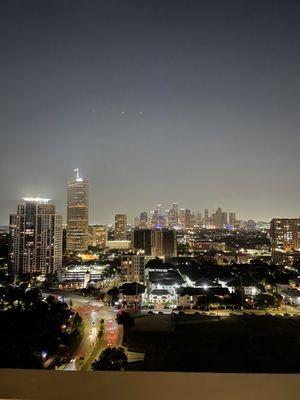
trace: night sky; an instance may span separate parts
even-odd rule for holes
[[[66,213],[66,181],[76,166],[90,181],[90,223],[110,223],[116,212],[126,212],[131,220],[143,210],[153,209],[157,202],[167,209],[174,200],[181,206],[201,211],[208,207],[211,213],[218,205],[228,211],[236,211],[238,218],[268,219],[274,216],[296,217],[300,215],[300,186],[299,169],[300,121],[300,0],[180,0],[19,0],[0,0],[0,131],[1,135],[0,224],[8,224],[8,213],[15,211],[16,204],[22,196],[36,195],[51,197],[59,212]]]

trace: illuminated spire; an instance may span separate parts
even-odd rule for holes
[[[75,179],[77,182],[82,181],[82,178],[80,178],[79,173],[79,169],[77,168],[75,169],[74,170],[74,175]]]

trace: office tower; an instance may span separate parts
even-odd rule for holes
[[[222,228],[226,227],[228,223],[228,219],[227,212],[222,212],[221,224],[221,228]]]
[[[160,216],[162,212],[161,209],[162,205],[161,204],[157,204],[156,207],[156,209],[155,209],[157,212],[158,218]]]
[[[219,207],[213,215],[212,217],[213,221],[213,224],[216,229],[219,229],[223,227],[223,220],[222,209]]]
[[[37,273],[46,274],[53,273],[62,267],[62,215],[56,214],[54,205],[49,203],[49,199],[37,198],[24,198],[24,203],[17,205],[17,214],[10,214],[10,248],[9,273],[13,275],[32,273]]]
[[[155,229],[156,228],[159,226],[159,216],[160,216],[157,209],[151,212],[151,227]]]
[[[151,235],[151,255],[155,257],[177,257],[177,239],[176,230],[162,229],[160,230],[152,230]]]
[[[271,253],[272,261],[276,263],[277,262],[285,261],[287,253],[295,251],[300,251],[300,219],[293,219],[275,218],[271,220],[270,228],[271,248]]]
[[[202,227],[203,225],[203,221],[202,214],[199,212],[197,212],[195,218],[195,225],[199,226],[197,227]]]
[[[139,217],[134,217],[134,221],[133,225],[136,227],[139,227],[140,225],[140,221]]]
[[[206,209],[204,211],[204,225],[205,229],[207,229],[209,224],[209,211],[210,210]]]
[[[126,240],[127,238],[127,215],[125,214],[116,214],[115,217],[115,232],[114,239],[117,240]]]
[[[185,228],[185,209],[181,209],[179,210],[178,219],[179,225],[183,228]]]
[[[121,275],[122,281],[127,282],[137,282],[144,283],[145,277],[145,259],[146,259],[145,255],[138,254],[136,255],[131,254],[129,255],[122,255],[121,258]]]
[[[186,209],[185,212],[185,228],[188,229],[192,228],[194,225],[194,216],[192,212],[190,211],[192,210]]]
[[[89,185],[88,184],[88,179],[79,177],[79,170],[75,168],[73,177],[68,181],[67,202],[67,252],[81,252],[87,250],[88,246],[88,217],[89,213],[88,194]]]
[[[178,226],[178,213],[172,208],[173,209],[169,210],[167,214],[168,222],[167,224],[169,228],[173,228],[177,226]]]
[[[233,227],[235,226],[236,220],[236,213],[234,212],[230,212],[229,215],[229,225]]]
[[[179,204],[176,202],[174,202],[172,206],[173,211],[174,209],[175,215],[175,226],[178,226],[178,222],[179,210]]]
[[[158,226],[161,228],[165,228],[167,225],[167,219],[165,215],[161,214],[159,217],[159,221]]]
[[[165,217],[162,213],[161,204],[157,204],[155,209],[153,212],[151,222],[151,227],[154,228],[158,228],[165,227],[166,223],[166,221]]]
[[[93,226],[89,226],[88,230],[89,232],[89,246],[96,247],[98,247],[102,249],[106,248],[107,236],[107,227],[103,225],[91,225]]]
[[[134,229],[132,232],[132,238],[131,238],[133,250],[137,252],[142,251],[146,255],[151,255],[151,229]]]
[[[188,209],[180,209],[179,212],[179,222],[180,226],[184,229],[188,229],[193,227],[194,223],[194,217],[190,210]]]
[[[179,204],[176,202],[174,202],[172,206],[173,210],[177,213],[178,216],[179,207]]]
[[[146,228],[147,226],[148,219],[147,212],[141,212],[140,215],[139,226],[142,228]]]

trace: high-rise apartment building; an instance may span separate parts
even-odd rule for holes
[[[102,249],[106,248],[107,236],[107,227],[103,225],[91,225],[93,226],[89,226],[88,230],[89,234],[89,240],[88,245],[94,247],[98,247]]]
[[[89,206],[89,190],[88,179],[79,177],[79,170],[75,168],[73,177],[68,181],[67,202],[67,252],[81,252],[87,250],[88,246],[88,228]]]
[[[175,230],[163,229],[151,230],[151,255],[155,257],[177,257],[177,236]]]
[[[37,198],[24,198],[24,203],[17,205],[17,214],[11,214],[9,223],[10,229],[10,248],[9,273],[13,275],[32,273],[37,273],[46,274],[53,273],[62,267],[62,215],[56,214],[54,205],[49,203],[49,199]]]
[[[126,240],[127,238],[127,215],[125,214],[116,214],[115,217],[115,232],[114,239],[117,240]]]
[[[132,246],[133,250],[138,252],[139,251],[143,251],[144,254],[149,256],[150,254],[151,256],[151,229],[134,229],[131,236]]]
[[[137,252],[142,251],[145,256],[162,257],[173,257],[177,256],[177,238],[176,231],[172,229],[134,229],[132,233],[132,246],[133,250]]]
[[[276,218],[271,220],[270,228],[271,248],[271,253],[272,261],[276,263],[286,260],[286,255],[290,252],[296,251],[300,251],[300,219],[292,219]]]

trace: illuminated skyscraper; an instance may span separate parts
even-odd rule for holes
[[[145,228],[147,227],[147,223],[148,219],[147,212],[141,212],[140,214],[139,225],[141,228]]]
[[[156,229],[159,224],[159,217],[160,217],[158,213],[158,210],[157,209],[150,213],[152,214],[151,219],[151,227]]]
[[[115,232],[114,239],[117,240],[126,240],[127,238],[127,215],[125,214],[116,214],[115,217]]]
[[[67,205],[67,252],[81,252],[87,250],[88,246],[88,217],[89,213],[88,190],[89,189],[88,180],[80,177],[78,169],[74,169],[74,175],[68,182]]]
[[[177,226],[178,224],[178,213],[172,208],[173,209],[169,210],[167,215],[168,219],[168,226],[169,228],[173,228]]]
[[[55,206],[49,203],[49,199],[37,198],[24,198],[24,203],[17,206],[17,214],[10,214],[10,251],[9,274],[16,275],[30,273],[37,273],[46,274],[53,273],[62,267],[62,216],[55,213]]]
[[[177,226],[178,226],[178,222],[179,208],[179,204],[176,202],[174,202],[172,206],[173,211],[174,209],[175,214],[175,218],[174,225]]]

